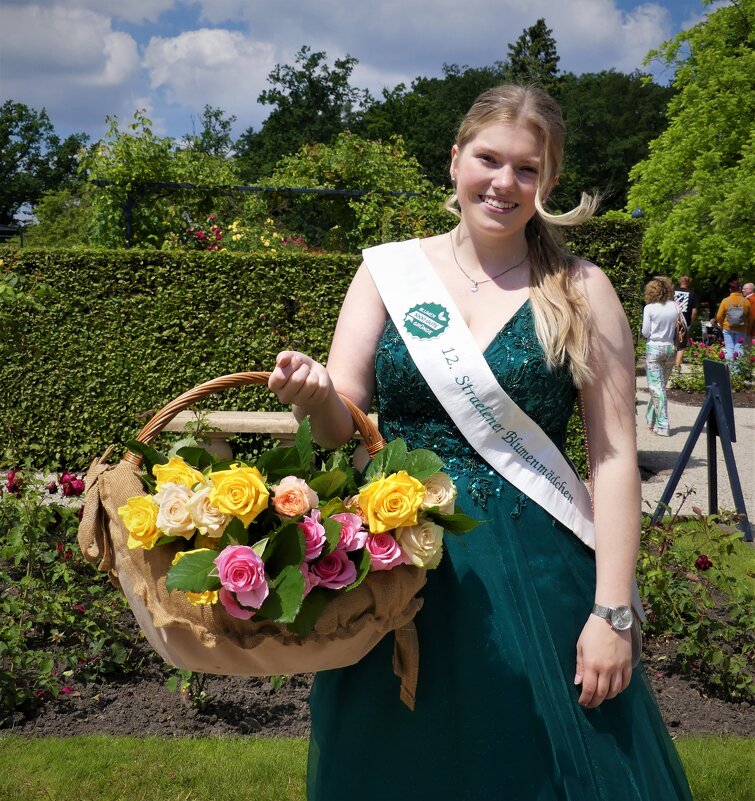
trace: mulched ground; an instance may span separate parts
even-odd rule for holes
[[[141,637],[135,644],[134,665],[142,658],[142,667],[135,675],[121,675],[89,685],[72,684],[73,692],[48,703],[33,717],[26,719],[19,715],[4,722],[2,730],[24,735],[59,737],[96,734],[150,736],[216,736],[233,735],[307,737],[309,730],[308,696],[312,675],[288,677],[279,689],[274,689],[269,680],[232,677],[207,677],[204,700],[193,706],[188,696],[178,691],[170,692],[164,685],[170,674]],[[671,735],[696,734],[755,736],[755,705],[727,703],[705,695],[694,681],[670,670],[671,642],[646,642],[645,657],[646,672]]]
[[[705,399],[705,393],[695,393],[672,389],[668,388],[667,392],[669,400],[681,404],[700,407]],[[732,394],[734,408],[755,408],[755,391],[744,391]]]

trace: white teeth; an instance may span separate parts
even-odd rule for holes
[[[507,202],[501,201],[485,197],[487,198],[483,198],[485,203],[499,209],[511,209],[515,208],[517,204],[512,202]]]

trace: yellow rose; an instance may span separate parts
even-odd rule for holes
[[[218,591],[207,591],[199,593],[189,592],[184,593],[191,604],[200,606],[203,605],[211,605],[217,603],[218,599]]]
[[[204,476],[178,456],[172,456],[167,464],[157,465],[153,466],[152,471],[157,483],[155,488],[159,491],[163,485],[168,483],[183,484],[191,490],[196,484],[204,481]]]
[[[159,508],[151,496],[137,496],[129,499],[125,505],[118,508],[118,513],[127,529],[129,534],[127,544],[130,549],[142,548],[151,550],[161,534],[156,525]]]
[[[209,475],[214,487],[210,495],[210,503],[217,508],[220,512],[238,517],[242,522],[246,526],[267,508],[269,495],[262,476],[256,467],[249,467],[232,464],[229,470],[214,472]]]
[[[373,482],[359,492],[358,505],[366,516],[370,532],[374,534],[386,532],[400,526],[409,526],[417,524],[417,512],[424,498],[425,488],[420,482],[401,469],[399,472]]]

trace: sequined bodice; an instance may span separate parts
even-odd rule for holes
[[[442,458],[450,475],[456,480],[463,475],[469,480],[471,493],[484,505],[488,495],[496,491],[502,481],[467,443],[436,398],[415,366],[393,322],[389,318],[377,348],[375,360],[378,408],[383,435],[389,440],[402,437],[410,449],[430,448]],[[568,368],[562,367],[550,371],[536,336],[531,306],[528,300],[502,328],[485,351],[484,355],[498,382],[517,405],[540,426],[560,449],[564,447],[568,422],[576,393]]]

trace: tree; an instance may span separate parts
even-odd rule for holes
[[[237,118],[233,115],[227,117],[222,109],[205,104],[201,119],[201,130],[199,134],[194,133],[185,135],[184,141],[188,148],[212,156],[227,157],[233,148],[232,127]]]
[[[648,59],[657,57],[676,69],[673,85],[675,92],[667,109],[668,127],[650,146],[649,156],[633,168],[627,209],[641,209],[649,225],[643,241],[643,258],[649,268],[676,276],[686,274],[723,283],[729,278],[752,272],[755,249],[755,134],[753,119],[755,115],[755,0],[739,0],[712,12],[702,21],[649,55]]]
[[[598,73],[588,73],[577,76],[570,73],[562,76],[556,95],[563,110],[567,132],[564,163],[558,184],[551,197],[552,206],[565,210],[578,203],[582,191],[601,192],[603,209],[620,210],[626,206],[629,170],[647,155],[649,142],[659,136],[666,124],[665,108],[672,94],[672,89],[653,83],[638,71],[629,75],[611,70]]]
[[[497,63],[490,67],[474,68],[443,64],[443,78],[416,77],[408,90],[402,83],[390,91],[384,90],[382,100],[373,102],[354,126],[354,131],[366,138],[387,140],[393,135],[400,135],[408,153],[417,159],[425,176],[435,185],[448,185],[450,153],[461,120],[478,95],[487,89],[501,83],[503,76],[503,64]]]
[[[0,109],[0,224],[9,224],[13,222],[14,216],[24,204],[34,205],[44,192],[76,181],[78,153],[89,137],[82,133],[71,135],[63,141],[57,136],[45,110],[38,112],[21,103],[6,100]]]
[[[505,74],[506,81],[517,83],[535,83],[548,92],[554,92],[558,84],[558,63],[560,59],[556,47],[556,42],[552,34],[552,30],[548,28],[544,18],[540,18],[530,27],[524,30],[515,43],[508,46],[508,62]]]
[[[267,198],[271,206],[267,211],[285,230],[299,234],[311,245],[350,252],[385,241],[444,232],[454,225],[454,218],[442,208],[446,196],[423,177],[418,162],[406,153],[400,136],[388,142],[368,141],[345,131],[330,144],[305,145],[298,153],[282,159],[270,180],[272,186],[285,187],[323,188],[341,190],[366,190],[370,193],[361,197],[347,196],[324,197],[316,195],[300,195]],[[408,196],[388,193],[413,193]]]
[[[263,91],[258,98],[259,103],[272,106],[273,110],[257,133],[250,127],[236,143],[237,167],[242,178],[250,183],[270,174],[281,157],[296,152],[302,145],[310,143],[327,143],[351,123],[356,113],[370,98],[369,93],[351,86],[350,77],[358,59],[348,56],[335,60],[332,68],[328,65],[326,52],[312,52],[308,46],[302,46],[295,58],[295,65],[276,65],[267,78],[272,88]]]
[[[104,139],[90,147],[81,167],[90,182],[100,181],[104,183],[92,191],[88,236],[90,244],[107,247],[122,247],[128,243],[142,247],[162,247],[167,239],[180,233],[192,220],[204,217],[230,202],[226,191],[221,187],[238,184],[238,178],[227,160],[198,151],[177,149],[172,139],[158,137],[152,130],[152,124],[142,111],[137,111],[131,124],[122,130],[116,117],[108,117],[109,128]],[[202,190],[180,190],[175,187],[160,187],[165,183],[189,183],[209,187]]]

